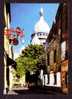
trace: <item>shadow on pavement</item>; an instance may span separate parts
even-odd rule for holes
[[[54,95],[59,94],[63,95],[63,94],[60,88],[52,87],[37,87],[33,86],[33,87],[28,88],[30,89],[24,90],[25,89],[19,90],[14,90],[16,93],[21,94],[48,94],[52,95],[53,94]]]

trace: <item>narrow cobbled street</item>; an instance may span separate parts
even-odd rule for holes
[[[31,94],[40,94],[53,95],[63,95],[63,94],[60,88],[55,87],[51,87],[49,86],[47,87],[35,87],[27,88],[21,87],[23,88],[19,87],[21,88],[15,88],[11,91],[8,92],[9,96],[11,94],[19,95],[18,94],[20,95],[21,94],[25,95],[24,94],[26,95]]]

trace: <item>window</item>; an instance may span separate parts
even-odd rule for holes
[[[66,51],[66,41],[64,41],[63,43],[62,41],[61,48],[61,59],[64,60],[65,59]]]
[[[47,32],[46,35],[47,36],[48,36]]]
[[[42,34],[45,35],[45,33]]]
[[[54,51],[54,62],[56,62],[56,48]]]
[[[48,63],[49,66],[49,52],[47,55]]]
[[[51,66],[54,62],[54,53],[53,49],[50,53],[50,64]]]
[[[40,37],[42,34],[43,33],[40,33]]]

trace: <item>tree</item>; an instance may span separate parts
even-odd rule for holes
[[[42,65],[43,64],[42,60],[43,59],[39,57],[42,57],[45,53],[45,51],[43,46],[41,45],[27,45],[29,46],[25,48],[22,52],[22,53],[19,58],[16,59],[17,65],[17,74],[21,77],[27,72],[25,71],[29,71],[29,72],[33,71],[34,72],[38,70],[40,65]],[[44,63],[45,66],[45,61]],[[44,57],[43,56],[43,58],[44,58]]]
[[[37,60],[27,57],[20,56],[16,61],[17,63],[17,73],[21,78],[26,72],[27,71],[35,71],[36,69]]]
[[[39,58],[41,54],[42,55],[45,51],[44,50],[44,47],[41,45],[31,45],[33,44],[30,45],[27,47],[22,51],[22,55],[28,57],[35,59]]]

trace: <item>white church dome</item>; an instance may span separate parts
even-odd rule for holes
[[[50,28],[49,27],[47,23],[44,18],[43,13],[43,8],[41,8],[40,13],[40,18],[38,22],[36,24],[34,29],[35,31],[35,33],[42,32],[49,33]]]

